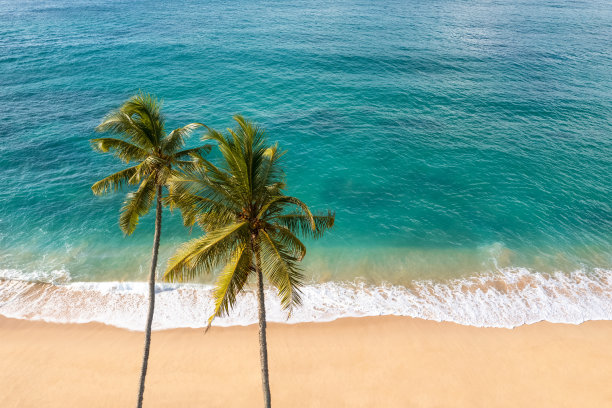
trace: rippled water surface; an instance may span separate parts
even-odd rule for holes
[[[93,152],[88,143],[103,115],[141,88],[162,97],[169,128],[198,120],[217,128],[231,127],[231,114],[242,113],[266,127],[270,137],[287,149],[286,170],[291,192],[317,209],[335,209],[337,225],[325,239],[310,244],[305,266],[315,282],[350,282],[358,278],[375,287],[386,282],[408,288],[440,284],[469,295],[455,279],[504,279],[519,270],[584,294],[580,275],[597,282],[599,302],[583,304],[582,318],[612,318],[612,40],[612,2],[595,0],[579,1],[522,0],[474,1],[212,1],[135,2],[129,1],[0,1],[0,278],[59,283],[86,281],[144,281],[152,242],[153,218],[146,216],[133,237],[123,238],[116,222],[122,196],[94,197],[89,188],[93,182],[121,168],[121,163]],[[162,266],[177,244],[189,238],[177,214],[166,213],[162,239]],[[505,293],[492,283],[488,290]]]

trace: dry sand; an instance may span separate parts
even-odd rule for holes
[[[515,329],[485,329],[399,317],[375,317],[341,320],[329,323],[288,325],[269,324],[269,339],[272,403],[279,407],[612,407],[612,321],[587,322],[578,326],[561,324],[540,323]],[[98,324],[54,324],[0,318],[0,407],[129,407],[135,405],[144,334]],[[145,407],[262,407],[257,327],[212,328],[205,336],[202,329],[182,329],[154,332],[145,397]]]

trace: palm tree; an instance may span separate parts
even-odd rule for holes
[[[199,224],[206,234],[182,245],[170,260],[163,279],[169,281],[182,281],[223,268],[216,281],[214,292],[214,311],[208,322],[209,328],[214,317],[228,314],[251,276],[256,277],[259,319],[259,335],[263,393],[266,408],[271,406],[269,383],[264,294],[264,274],[270,284],[278,290],[282,306],[290,312],[291,308],[300,304],[300,287],[305,280],[299,264],[306,252],[305,246],[295,235],[317,238],[334,223],[334,214],[330,212],[314,215],[302,201],[284,194],[284,176],[279,161],[285,152],[280,152],[277,145],[269,146],[263,130],[240,116],[235,116],[236,128],[225,135],[210,129],[205,139],[216,141],[222,156],[219,167],[204,158],[180,176],[171,181],[169,200],[172,206],[180,207],[186,225]]]
[[[176,167],[189,165],[192,159],[210,151],[211,146],[207,145],[185,150],[179,150],[184,146],[186,137],[203,124],[192,123],[166,134],[164,118],[160,111],[161,103],[151,95],[141,93],[130,98],[119,108],[109,113],[95,130],[113,134],[117,138],[99,138],[91,140],[94,150],[104,153],[111,153],[126,163],[136,162],[132,166],[111,175],[93,184],[92,190],[95,195],[102,195],[128,186],[139,184],[137,191],[128,193],[121,209],[119,224],[122,231],[127,235],[132,234],[138,224],[139,218],[148,212],[154,199],[156,199],[156,209],[155,230],[149,281],[149,306],[146,327],[144,351],[138,397],[138,408],[142,406],[150,345],[151,331],[155,300],[155,276],[161,232],[162,208],[162,189],[167,183],[170,177],[177,174]]]

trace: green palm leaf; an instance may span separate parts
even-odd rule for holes
[[[111,133],[122,137],[134,144],[146,150],[153,148],[155,146],[150,137],[151,130],[147,130],[142,124],[137,122],[120,108],[119,110],[111,112],[96,128],[96,131],[103,133]]]
[[[215,307],[213,313],[209,318],[208,323],[210,325],[215,317],[227,315],[235,302],[237,294],[242,290],[248,279],[250,272],[252,254],[250,247],[247,243],[243,243],[236,248],[221,274],[217,278],[213,295],[215,302]]]
[[[195,148],[187,149],[177,152],[172,156],[177,160],[182,160],[191,157],[197,159],[202,160],[204,155],[208,154],[212,149],[212,145],[207,144]]]
[[[181,246],[170,260],[168,267],[164,275],[164,280],[171,281],[182,281],[195,278],[200,275],[209,274],[218,266],[227,262],[230,255],[237,245],[248,241],[248,224],[245,222],[239,222],[215,230],[200,238],[192,240]]]
[[[290,229],[281,225],[275,224],[268,224],[265,229],[272,238],[290,250],[292,254],[296,257],[298,261],[302,260],[306,254],[306,248],[304,244],[300,241]]]
[[[335,219],[334,213],[328,210],[327,214],[316,214],[312,216],[312,219],[304,214],[295,213],[274,215],[269,221],[275,225],[284,226],[294,233],[305,237],[317,239],[321,237],[326,230],[333,227]],[[312,221],[314,221],[315,229],[312,229]]]
[[[182,147],[185,143],[185,139],[191,135],[195,130],[201,127],[204,127],[204,125],[200,123],[191,123],[180,128],[175,129],[166,137],[164,139],[161,144],[162,149],[167,152],[175,152]]]
[[[132,193],[128,193],[127,197],[121,209],[121,213],[119,223],[121,230],[127,235],[131,235],[136,227],[140,217],[148,213],[156,193],[156,185],[154,175],[150,175],[140,186],[136,192]]]
[[[281,243],[272,239],[265,230],[260,233],[259,247],[261,256],[261,269],[273,286],[277,288],[283,308],[290,310],[293,307],[301,304],[300,289],[304,282],[304,276],[298,265],[298,259],[291,255],[290,250]]]
[[[267,213],[275,214],[282,210],[283,208],[282,204],[292,204],[298,207],[299,210],[300,208],[309,222],[312,230],[314,231],[316,230],[316,226],[313,215],[307,205],[300,200],[294,197],[284,196],[278,196],[272,198],[264,205],[262,207],[259,212],[258,217],[265,217]]]
[[[150,141],[153,146],[161,146],[162,139],[165,135],[164,130],[165,120],[161,112],[161,102],[149,94],[140,93],[130,99],[119,109],[131,118],[138,128],[142,129]]]
[[[119,139],[111,138],[99,138],[90,140],[94,149],[102,153],[110,152],[115,156],[125,162],[128,163],[135,160],[139,161],[147,158],[148,152],[143,149],[142,148],[130,143]]]
[[[131,179],[138,171],[138,166],[134,166],[113,174],[99,181],[92,185],[92,190],[95,195],[101,195],[105,194],[111,190],[115,192],[119,190],[129,184]]]

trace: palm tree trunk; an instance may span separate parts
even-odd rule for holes
[[[264,299],[263,280],[259,250],[256,240],[256,235],[253,234],[251,238],[252,240],[252,245],[255,255],[255,268],[258,280],[258,291],[259,333],[261,369],[262,375],[262,386],[264,397],[264,404],[265,408],[271,408],[271,399],[269,383],[268,360],[267,350],[266,329],[265,303]]]
[[[161,232],[162,210],[162,186],[157,186],[157,203],[156,212],[155,231],[151,266],[149,280],[149,305],[148,314],[145,332],[145,339],[143,359],[140,378],[140,382],[137,407],[142,408],[145,384],[145,379],[147,371],[149,352],[150,348],[152,321],[153,320],[155,301],[155,287],[156,269]]]

